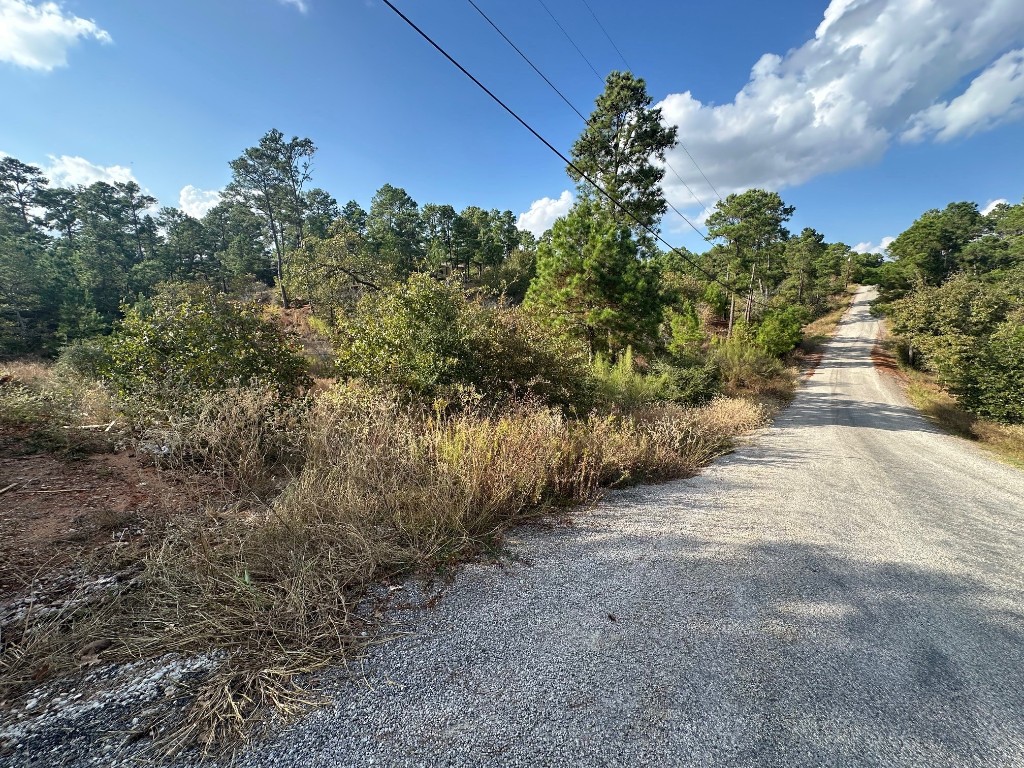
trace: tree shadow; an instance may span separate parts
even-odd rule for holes
[[[810,428],[828,426],[837,426],[894,431],[917,432],[938,434],[939,430],[922,417],[918,410],[911,406],[875,401],[853,399],[805,388],[776,419],[776,426],[790,428]]]

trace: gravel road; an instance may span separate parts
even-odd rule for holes
[[[368,680],[361,684],[337,683],[337,704],[314,714],[240,760],[244,766],[439,765],[1024,766],[1024,473],[996,462],[967,442],[940,434],[905,403],[893,381],[876,373],[870,355],[878,325],[868,312],[871,291],[860,291],[819,367],[773,426],[696,478],[614,495],[566,529],[518,532],[510,544],[519,561],[507,567],[468,566],[436,608],[409,617],[409,635],[376,649],[367,660]]]

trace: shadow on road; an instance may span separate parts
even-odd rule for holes
[[[777,426],[791,428],[809,428],[825,426],[838,426],[877,429],[881,430],[935,433],[940,432],[922,417],[914,407],[881,402],[849,399],[824,392],[820,393],[810,390],[803,390],[776,421]]]
[[[648,583],[650,595],[628,594],[593,607],[617,614],[617,643],[610,647],[606,663],[631,665],[630,659],[640,654],[650,669],[673,671],[638,687],[636,696],[678,702],[677,707],[660,714],[660,729],[695,728],[717,765],[1020,765],[1024,756],[1024,589],[1002,590],[971,577],[905,563],[863,559],[824,547],[791,542],[722,547],[721,541],[672,536],[659,542],[655,570],[637,561],[639,541],[628,535],[616,541],[605,538],[578,556],[608,561],[626,583]],[[669,627],[671,635],[652,645],[650,634]],[[600,585],[594,585],[581,584],[580,594],[593,595]],[[630,715],[642,719],[648,715],[638,710]],[[566,609],[567,616],[583,608]]]

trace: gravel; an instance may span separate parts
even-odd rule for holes
[[[403,612],[397,639],[372,648],[359,683],[340,674],[326,686],[334,702],[238,757],[236,766],[511,766],[648,764],[718,766],[1024,766],[1024,473],[998,463],[967,442],[940,434],[905,403],[894,382],[877,374],[869,358],[878,325],[868,312],[868,290],[861,291],[818,368],[776,424],[696,478],[612,495],[565,527],[516,530],[509,542],[513,558],[502,567],[474,565],[464,568],[436,608]]]

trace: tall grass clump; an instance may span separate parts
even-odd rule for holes
[[[115,404],[103,386],[62,366],[35,362],[15,362],[0,365],[0,427],[8,441],[22,441],[25,449],[64,453],[72,456],[110,450],[114,434],[110,431],[117,423],[117,413]]]

